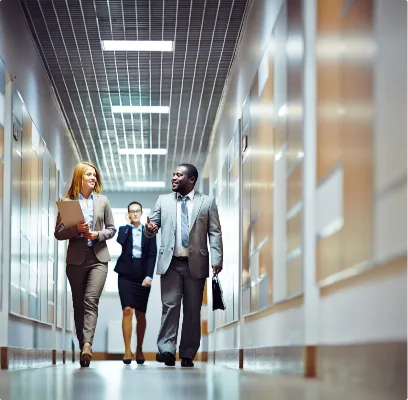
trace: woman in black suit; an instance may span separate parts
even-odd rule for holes
[[[117,240],[122,246],[122,252],[116,264],[115,270],[118,274],[118,288],[123,312],[122,323],[123,336],[125,347],[125,353],[122,361],[126,364],[130,364],[132,359],[131,345],[132,325],[133,314],[136,313],[136,318],[137,324],[136,331],[137,341],[136,360],[138,364],[143,364],[145,360],[142,348],[146,327],[146,317],[145,317],[157,255],[157,247],[155,238],[151,239],[147,238],[143,233],[144,228],[140,221],[142,213],[142,205],[137,202],[131,202],[128,207],[128,215],[130,224],[120,227],[118,233]]]

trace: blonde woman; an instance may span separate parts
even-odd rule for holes
[[[92,345],[97,321],[99,300],[106,280],[110,258],[106,240],[113,238],[116,232],[111,208],[107,197],[101,194],[102,186],[100,174],[95,166],[87,162],[80,162],[74,169],[71,185],[64,200],[79,200],[85,220],[77,222],[77,226],[65,228],[58,214],[54,236],[58,240],[69,240],[66,261],[66,273],[72,290],[75,326],[81,352],[79,364],[83,367],[88,367],[92,358]]]

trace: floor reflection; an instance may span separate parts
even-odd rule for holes
[[[299,377],[271,375],[218,367],[206,364],[198,364],[195,369],[167,368],[154,362],[148,362],[142,366],[132,365],[128,367],[117,361],[93,362],[90,369],[80,369],[77,364],[20,371],[0,371],[0,400],[18,400],[22,399],[37,400],[85,400],[93,399],[103,400],[135,398],[140,399],[166,399],[241,400],[253,399],[260,400],[342,400],[346,399],[351,400],[393,400],[398,398],[389,393],[377,393],[362,392],[349,388],[340,388],[325,384],[317,380],[304,380]]]

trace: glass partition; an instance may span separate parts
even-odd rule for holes
[[[63,180],[58,177],[56,165],[29,114],[20,95],[16,91],[13,95],[13,139],[12,160],[13,166],[12,185],[11,246],[10,303],[10,310],[13,314],[50,324],[54,324],[56,314],[58,327],[64,328],[67,311],[65,264],[66,243],[61,241],[58,245],[54,237],[54,230],[56,218],[56,200],[61,196]],[[58,267],[59,274],[55,275]],[[70,324],[70,317],[66,324]]]
[[[67,245],[66,241],[58,241],[57,244],[57,288],[57,292],[56,296],[57,302],[57,315],[56,326],[59,328],[64,328],[65,324],[66,314],[65,304],[66,304],[65,292],[66,284],[66,275],[65,271],[66,251]],[[59,198],[64,197],[64,189],[63,180],[60,171],[58,171],[57,179],[57,183]]]
[[[0,199],[1,203],[0,212],[0,226],[3,226],[3,220],[2,216],[3,212],[3,165],[4,143],[4,135],[5,103],[5,88],[7,79],[6,75],[6,71],[4,65],[0,59]],[[2,274],[0,270],[0,311],[2,308]],[[2,238],[3,230],[0,230],[0,243],[2,242]],[[2,257],[1,245],[0,247],[0,259]]]
[[[57,186],[57,171],[55,163],[50,156],[48,164],[49,170],[49,195],[50,197],[48,205],[49,240],[48,245],[47,272],[48,276],[47,280],[48,306],[48,321],[54,323],[55,321],[55,274],[57,247],[57,242],[54,238],[54,232],[56,219],[57,215],[55,199],[58,199]]]
[[[266,47],[250,91],[242,109],[242,143],[243,147],[242,168],[242,234],[243,238],[242,287],[242,310],[244,316],[254,313],[273,305],[302,294],[302,171],[303,159],[302,104],[303,38],[302,23],[302,0],[288,0],[283,3],[269,43]]]

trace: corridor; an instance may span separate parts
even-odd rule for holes
[[[407,1],[393,0],[0,0],[0,329],[0,400],[208,399],[213,400],[407,400]],[[155,362],[158,350],[169,365],[181,357],[174,369]]]
[[[300,377],[270,375],[214,366],[203,363],[193,369],[167,368],[150,361],[143,366],[125,367],[121,362],[113,361],[93,362],[90,369],[79,369],[77,364],[68,364],[55,367],[17,371],[0,371],[0,400],[92,400],[133,399],[171,400],[180,399],[211,400],[376,400],[397,400],[390,391],[386,393],[376,391],[370,392],[361,392],[348,387],[338,387],[315,380],[304,380]]]

